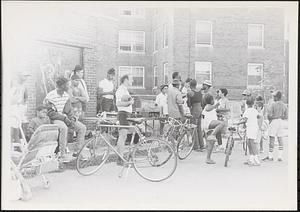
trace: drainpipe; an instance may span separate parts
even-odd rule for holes
[[[189,52],[188,63],[188,77],[190,77],[190,67],[191,57],[190,59],[191,55],[191,9],[189,9],[188,12],[189,20],[188,18],[189,24],[189,42],[188,47],[189,45],[188,52],[189,50],[188,54]]]

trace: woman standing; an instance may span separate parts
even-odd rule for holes
[[[187,103],[190,109],[191,113],[191,114],[193,117],[193,124],[197,124],[196,133],[194,137],[195,141],[194,146],[194,150],[203,152],[205,148],[204,145],[204,143],[202,135],[201,122],[202,106],[201,108],[202,98],[202,94],[201,89],[196,88],[197,84],[197,81],[194,79],[190,81],[190,90],[187,95],[188,96],[188,100]]]

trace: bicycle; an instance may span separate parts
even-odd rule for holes
[[[227,167],[230,155],[231,155],[233,147],[234,147],[234,137],[233,137],[235,132],[238,132],[238,126],[242,124],[244,124],[244,122],[241,122],[237,123],[232,123],[232,125],[228,127],[228,129],[229,133],[230,133],[228,138],[227,141],[225,151],[225,156],[226,154],[224,166]]]
[[[110,156],[110,149],[114,152],[116,156],[120,158],[124,163],[123,167],[119,175],[121,178],[126,167],[127,169],[127,174],[129,169],[133,167],[136,172],[143,178],[152,182],[159,182],[167,179],[173,175],[177,166],[177,157],[172,147],[166,142],[157,138],[147,138],[143,136],[138,125],[145,121],[143,118],[128,118],[127,120],[133,124],[129,126],[119,125],[118,122],[114,122],[110,120],[105,119],[98,114],[99,118],[97,122],[95,134],[93,137],[84,144],[79,153],[76,160],[76,168],[79,174],[86,176],[91,175],[98,171],[107,161]],[[122,156],[111,143],[109,138],[107,138],[107,134],[103,133],[103,128],[126,128],[134,132],[130,143],[128,146],[128,152],[126,156]],[[138,134],[139,140],[135,145],[133,141],[136,133]]]
[[[191,153],[193,149],[194,143],[195,142],[193,138],[195,131],[197,126],[193,124],[190,123],[191,115],[187,115],[185,117],[186,119],[183,123],[179,120],[169,117],[162,123],[167,124],[171,125],[170,126],[166,133],[163,134],[163,139],[169,142],[173,147],[179,159],[182,160],[186,159]]]

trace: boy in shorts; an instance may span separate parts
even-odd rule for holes
[[[281,101],[282,93],[279,91],[277,91],[273,93],[274,102],[272,103],[268,109],[267,113],[267,117],[270,123],[269,130],[269,139],[270,137],[269,144],[269,152],[268,156],[263,159],[263,161],[273,161],[273,152],[275,140],[275,137],[277,137],[279,146],[278,147],[278,161],[282,161],[283,149],[283,145],[284,129],[283,120],[288,118],[287,112],[287,108],[285,104]]]

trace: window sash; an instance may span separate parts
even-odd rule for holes
[[[197,82],[198,85],[202,84],[205,80],[213,81],[212,80],[212,67],[211,62],[197,62],[199,61],[195,62],[195,78]]]
[[[144,67],[140,66],[120,66],[119,69],[119,73],[118,80],[120,83],[120,78],[125,75],[127,74],[132,81],[132,86],[129,87],[132,88],[144,88]]]
[[[263,47],[264,41],[264,25],[260,24],[249,24],[248,27],[248,47]]]
[[[154,87],[157,86],[158,86],[158,81],[157,70],[157,66],[154,66],[153,71],[154,86]]]
[[[145,32],[141,31],[120,31],[119,34],[119,50],[120,52],[137,53],[144,53],[145,51]]]
[[[207,21],[197,21],[196,24],[196,44],[199,45],[212,45],[212,23]]]

